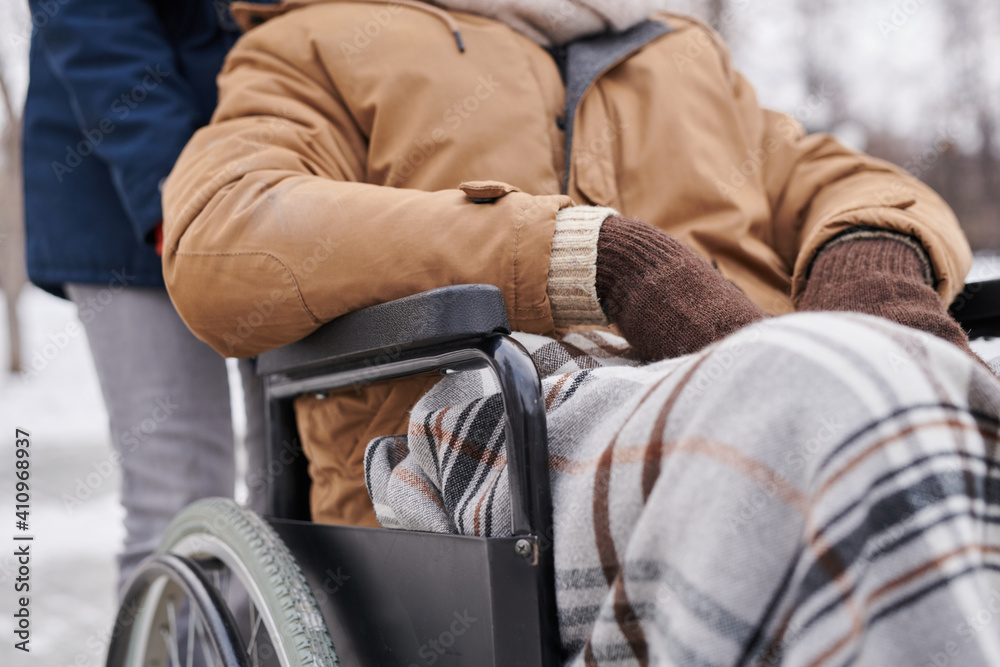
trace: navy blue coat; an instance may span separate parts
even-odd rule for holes
[[[163,287],[161,263],[151,242],[152,232],[161,219],[160,185],[193,132],[209,120],[217,99],[215,77],[239,31],[229,16],[227,0],[31,0],[33,30],[30,53],[30,80],[24,116],[24,170],[28,277],[36,284],[59,295],[66,282]]]

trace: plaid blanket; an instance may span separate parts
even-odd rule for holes
[[[562,644],[571,665],[1000,665],[1000,382],[959,350],[930,336],[860,315],[796,314],[756,324],[697,354],[640,367],[630,360],[625,341],[603,333],[572,334],[561,341],[521,335],[541,374],[547,410],[554,513],[557,600]],[[478,372],[447,377],[414,408],[407,435],[374,440],[366,452],[366,481],[381,524],[393,528],[490,536],[509,535],[510,515],[501,400],[492,379]]]

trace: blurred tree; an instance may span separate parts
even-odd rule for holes
[[[0,106],[4,113],[4,124],[0,133],[0,285],[5,297],[10,348],[10,370],[17,373],[21,368],[21,349],[19,320],[17,314],[18,298],[27,281],[24,254],[24,234],[21,156],[21,113],[12,99],[4,67],[4,61],[0,57]]]
[[[1000,193],[996,190],[1000,180],[1000,162],[997,158],[995,145],[998,133],[998,111],[990,79],[997,60],[989,46],[990,12],[996,8],[991,0],[951,0],[947,17],[944,61],[951,73],[948,97],[950,102],[949,125],[961,134],[972,134],[977,146],[975,156],[964,156],[955,150],[945,155],[940,168],[948,172],[941,177],[947,188],[941,193],[955,208],[975,245],[986,244],[995,245],[1000,239],[997,227],[997,210],[1000,205]]]
[[[826,41],[837,24],[833,12],[837,5],[831,0],[797,0],[797,10],[802,19],[802,29],[800,35],[800,47],[802,55],[802,74],[807,96],[819,102],[822,117],[803,119],[809,130],[829,130],[837,127],[849,119],[844,84],[838,71],[829,66],[830,45]]]
[[[729,8],[729,0],[708,0],[707,5],[707,19],[711,26],[717,30],[724,38],[728,38],[730,33],[728,22],[729,16],[728,12]]]

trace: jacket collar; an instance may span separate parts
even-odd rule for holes
[[[562,57],[564,71],[562,72],[566,89],[565,123],[566,171],[564,182],[564,193],[568,187],[571,164],[571,152],[575,126],[576,111],[582,99],[593,83],[606,72],[649,43],[674,30],[662,21],[646,20],[624,32],[603,34],[573,42],[566,47]]]
[[[657,11],[664,9],[664,0],[430,0],[435,4],[453,10],[460,11],[498,20],[545,47],[560,46],[594,34],[624,32],[641,23]]]
[[[444,8],[470,13],[500,21],[544,46],[560,46],[590,35],[625,32],[641,24],[663,4],[663,0],[436,0],[430,3],[417,0],[392,0],[392,4],[402,5],[433,14],[446,24],[455,37],[460,51],[465,51],[457,23]],[[337,0],[242,0],[231,3],[231,14],[244,32],[273,17],[302,6],[319,2],[332,2]],[[388,4],[390,0],[350,0],[378,4]]]
[[[335,2],[339,0],[239,0],[231,3],[230,10],[234,19],[243,31],[246,32],[274,17],[304,6],[324,2]],[[457,21],[446,11],[432,4],[416,0],[366,0],[347,0],[353,2],[377,4],[389,4],[406,6],[429,13],[442,21],[455,37],[459,51],[465,51]]]

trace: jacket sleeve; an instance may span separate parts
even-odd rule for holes
[[[56,2],[31,1],[30,6],[36,20],[38,44],[43,56],[68,93],[85,148],[73,148],[84,157],[91,152],[108,166],[113,182],[139,242],[145,242],[162,217],[160,185],[198,124],[194,93],[177,70],[174,53],[152,4],[145,0],[60,0]]]
[[[306,46],[257,38],[264,29],[249,31],[231,52],[220,78],[220,102],[211,125],[198,131],[181,156],[165,187],[164,268],[166,282],[177,309],[191,329],[223,355],[248,356],[298,340],[325,322],[354,310],[445,285],[471,283],[494,284],[502,289],[514,329],[542,333],[554,328],[546,288],[550,250],[557,211],[572,204],[566,196],[533,196],[497,185],[491,203],[476,203],[460,189],[427,192],[366,183],[366,138],[339,91],[350,82],[334,81]]]
[[[961,290],[972,261],[971,250],[954,214],[942,198],[912,175],[896,165],[850,149],[828,134],[806,134],[798,120],[792,116],[761,109],[751,85],[728,65],[728,54],[722,48],[733,86],[734,103],[744,127],[748,154],[752,161],[762,164],[761,174],[772,212],[772,245],[788,266],[793,267],[792,296],[797,300],[803,290],[813,259],[827,241],[850,228],[867,225],[904,233],[917,239],[930,256],[937,281],[937,291],[945,304],[949,304]]]

